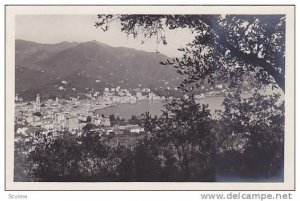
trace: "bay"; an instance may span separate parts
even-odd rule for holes
[[[106,116],[113,114],[116,116],[119,116],[123,118],[127,119],[131,118],[132,114],[137,116],[148,111],[151,115],[161,115],[164,108],[165,101],[161,100],[159,101],[139,101],[135,104],[121,104],[109,107],[103,109],[99,109],[94,112],[97,114],[102,114]],[[196,102],[202,104],[208,104],[208,108],[210,109],[212,114],[214,114],[216,109],[217,110],[223,110],[222,102],[223,102],[224,97],[222,96],[210,96],[212,97],[207,97],[199,99],[196,99]]]

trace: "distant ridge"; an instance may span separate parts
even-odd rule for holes
[[[78,94],[87,92],[90,90],[101,91],[106,87],[113,87],[120,86],[123,88],[136,88],[140,87],[161,88],[173,88],[179,85],[181,78],[171,66],[160,65],[159,61],[164,61],[169,58],[164,55],[123,47],[112,47],[106,44],[95,41],[81,42],[83,43],[65,41],[57,44],[43,44],[19,39],[15,41],[16,77],[16,93],[29,100],[34,98],[36,93],[55,96],[73,96]],[[67,84],[62,85],[62,81],[66,81]]]

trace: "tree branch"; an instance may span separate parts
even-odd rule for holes
[[[205,17],[201,18],[201,20],[208,25],[209,25],[216,35],[216,41],[221,45],[229,50],[235,56],[241,59],[247,63],[254,66],[259,66],[263,68],[269,75],[271,75],[281,89],[285,92],[285,76],[277,71],[276,70],[272,65],[272,64],[268,62],[261,58],[259,58],[254,54],[248,54],[240,50],[236,47],[234,46],[227,40],[225,31],[224,31],[220,28],[218,23],[214,23],[214,21]]]

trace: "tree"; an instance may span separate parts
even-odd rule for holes
[[[91,116],[87,116],[86,121],[86,123],[91,123],[92,121],[92,117]]]
[[[183,58],[176,58],[171,61],[161,62],[163,64],[172,64],[176,68],[178,73],[187,76],[180,87],[185,90],[192,90],[199,87],[202,83],[214,84],[219,82],[228,84],[231,87],[235,87],[240,84],[246,79],[250,79],[251,83],[258,87],[270,84],[285,91],[285,15],[183,15],[98,15],[98,21],[94,24],[98,28],[107,31],[111,22],[120,20],[121,26],[121,30],[129,35],[136,37],[139,35],[146,37],[156,37],[158,43],[167,44],[167,40],[163,32],[166,29],[173,29],[188,28],[195,35],[194,40],[185,47],[178,50],[183,52]]]
[[[221,151],[220,158],[220,169],[226,170],[249,177],[270,177],[278,174],[283,171],[284,127],[284,102],[280,98],[280,94],[265,95],[256,91],[251,98],[243,98],[240,91],[233,95],[231,95],[224,100],[225,111],[220,116],[220,121],[221,126],[218,132],[219,149]]]
[[[177,160],[178,168],[183,176],[181,180],[188,181],[210,181],[214,179],[214,159],[215,147],[213,134],[211,133],[212,123],[209,110],[207,109],[208,105],[201,105],[196,103],[193,96],[187,97],[189,98],[174,99],[165,105],[166,110],[164,111],[162,116],[153,118],[148,112],[144,117],[144,123],[145,131],[150,133],[150,139],[161,147],[162,153],[175,156]]]
[[[34,151],[29,152],[25,159],[21,158],[19,149],[16,151],[18,163],[15,162],[17,166],[15,174],[15,179],[21,181],[40,181],[44,182],[75,181],[113,181],[115,178],[114,169],[114,164],[117,164],[114,159],[116,157],[112,155],[113,151],[107,146],[101,143],[100,137],[87,135],[89,136],[82,136],[75,141],[70,141],[69,139],[61,137],[56,139],[50,143],[43,142],[36,145]],[[18,165],[22,162],[23,166]],[[81,143],[77,143],[79,139]]]
[[[32,141],[30,141],[26,143],[23,141],[17,141],[19,142],[15,142],[14,149],[14,181],[17,182],[30,182],[31,180],[30,175],[29,177],[30,168],[26,163],[26,154],[23,154],[27,151],[28,147],[34,146]]]
[[[160,181],[164,181],[165,175],[161,175],[163,168],[161,165],[161,159],[158,157],[157,146],[153,143],[147,139],[145,139],[138,142],[134,147],[130,148],[119,146],[117,149],[116,156],[120,157],[120,162],[116,169],[118,176],[118,181],[132,181],[139,182]]]
[[[214,85],[220,83],[225,84],[237,95],[226,97],[224,102],[225,110],[211,131],[216,133],[218,155],[224,155],[224,160],[229,163],[234,173],[241,171],[245,174],[256,176],[262,175],[267,176],[273,175],[282,166],[284,126],[284,101],[279,108],[276,102],[280,96],[273,93],[271,97],[255,92],[251,98],[241,98],[240,89],[245,85],[253,89],[268,88],[270,85],[285,92],[285,43],[286,19],[285,15],[99,15],[95,26],[107,32],[110,22],[120,21],[122,31],[135,38],[139,35],[146,38],[156,37],[158,43],[168,44],[163,30],[189,29],[195,38],[192,42],[178,49],[182,54],[182,58],[169,59],[160,63],[164,65],[173,65],[179,74],[183,75],[185,79],[179,88],[185,91],[192,91],[204,84]],[[156,118],[152,118],[146,115],[147,121],[144,125],[153,131],[161,129],[160,125],[166,122],[167,116]],[[167,125],[163,134],[173,131],[172,125]],[[162,135],[160,139],[166,139]],[[251,118],[255,117],[255,121]]]
[[[84,134],[88,134],[91,133],[91,130],[96,127],[95,124],[90,123],[86,123],[85,127],[84,125],[82,129],[82,130]]]
[[[129,124],[131,124],[135,125],[140,123],[140,119],[135,115],[132,115],[130,119],[128,121]]]
[[[114,114],[110,114],[112,115],[109,115],[110,122],[113,124],[115,124],[116,118]]]
[[[36,116],[41,117],[42,116],[41,112],[34,112],[33,115]]]

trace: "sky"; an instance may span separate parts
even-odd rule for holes
[[[94,26],[97,19],[97,15],[17,15],[15,23],[16,39],[21,39],[41,43],[53,44],[65,41],[69,41],[84,42],[94,40],[107,44],[114,47],[126,47],[133,48],[150,52],[155,52],[156,50],[170,57],[180,56],[182,53],[176,49],[186,46],[185,45],[193,40],[193,36],[190,30],[186,29],[166,30],[165,33],[168,45],[157,44],[155,38],[147,39],[142,45],[141,42],[142,38],[134,39],[128,36],[124,33],[120,31],[121,25],[117,22],[110,25],[109,31],[105,32],[98,28],[98,29]]]

